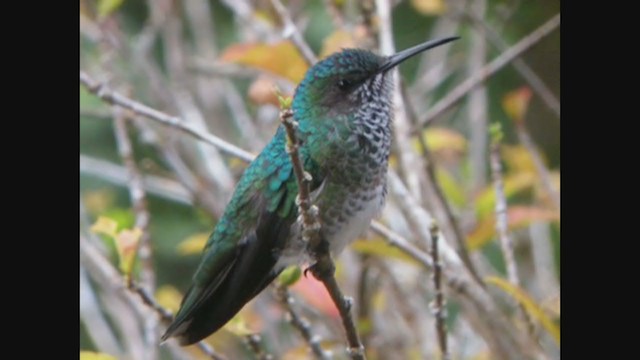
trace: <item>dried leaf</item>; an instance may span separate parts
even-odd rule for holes
[[[278,75],[297,83],[301,81],[308,67],[305,61],[300,54],[297,49],[289,40],[274,44],[254,43],[236,44],[229,47],[225,50],[221,57],[221,61],[233,62],[249,66]]]
[[[276,91],[276,85],[271,76],[261,75],[252,82],[249,88],[248,93],[249,98],[252,102],[256,104],[261,105],[269,104],[277,106],[279,105],[278,98]]]
[[[345,48],[356,48],[357,44],[355,39],[352,33],[342,30],[337,30],[328,36],[323,40],[323,44],[322,49],[319,56],[321,59],[326,57]]]
[[[197,233],[190,236],[184,240],[179,243],[177,250],[180,255],[188,255],[201,254],[209,237],[209,233],[203,233]]]
[[[533,159],[530,152],[522,145],[502,145],[501,150],[501,155],[507,167],[507,171],[510,173],[525,172],[530,172],[535,173],[535,167]]]
[[[164,285],[156,290],[155,297],[156,301],[164,308],[169,310],[175,314],[179,309],[182,298],[182,294],[174,287],[170,285]]]
[[[392,258],[417,264],[415,260],[402,251],[388,244],[388,242],[379,237],[375,237],[369,240],[359,239],[352,243],[351,248],[352,249],[363,254],[367,254],[376,255],[385,258]]]
[[[531,90],[527,87],[522,87],[508,93],[503,97],[502,104],[504,110],[507,115],[518,124],[522,124],[524,120],[525,115],[529,105],[532,94]]]
[[[522,173],[504,176],[504,192],[507,199],[508,200],[523,191],[532,189],[536,181],[536,174],[529,172],[522,172]],[[493,214],[495,210],[495,192],[493,184],[489,184],[476,198],[476,212],[478,219],[482,220],[486,217]]]
[[[559,215],[557,212],[537,207],[521,206],[512,206],[507,209],[508,225],[509,230],[514,230],[525,227],[536,221],[559,221]],[[476,228],[467,236],[467,244],[469,251],[473,251],[483,247],[492,240],[496,236],[495,223],[495,214],[485,218],[477,224]]]
[[[430,127],[422,132],[423,139],[430,150],[434,152],[447,151],[451,151],[462,154],[466,152],[467,146],[467,142],[464,136],[458,132],[444,127]],[[417,140],[414,145],[418,150]]]
[[[420,13],[426,15],[439,15],[444,13],[446,9],[446,6],[443,0],[411,0],[411,5]]]
[[[113,356],[108,354],[89,351],[80,351],[80,360],[118,360]]]
[[[105,188],[106,189],[101,189],[87,192],[82,195],[84,205],[86,206],[87,211],[91,214],[99,214],[104,213],[107,209],[113,205],[115,199],[115,195],[113,191]]]
[[[115,239],[116,250],[119,257],[119,269],[125,274],[130,274],[133,269],[133,264],[134,264],[139,242],[142,235],[142,230],[137,227],[131,230],[125,229],[118,233]]]
[[[436,178],[444,193],[446,199],[455,205],[461,207],[466,204],[466,199],[463,188],[449,172],[440,168],[436,168]]]
[[[100,216],[96,222],[91,226],[90,230],[95,233],[99,234],[103,234],[111,237],[115,239],[117,234],[118,223],[114,220],[110,218],[104,216]]]
[[[539,322],[543,327],[553,338],[557,344],[560,344],[560,327],[550,319],[541,308],[524,290],[517,286],[516,286],[501,278],[491,276],[486,278],[485,281],[498,287],[508,294],[522,305],[530,316]]]

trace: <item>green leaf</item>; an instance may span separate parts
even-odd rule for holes
[[[301,271],[299,267],[294,265],[288,267],[279,275],[278,280],[281,285],[286,287],[294,285],[301,277]]]
[[[97,9],[98,15],[101,19],[107,17],[117,10],[122,4],[125,0],[101,0],[98,2]]]

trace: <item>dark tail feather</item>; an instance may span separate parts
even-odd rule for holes
[[[256,296],[281,272],[268,271],[262,274],[269,274],[265,277],[256,272],[251,279],[237,279],[236,273],[232,273],[200,308],[193,312],[190,317],[179,323],[173,323],[162,338],[163,341],[172,336],[177,337],[180,345],[184,346],[193,344],[207,337],[221,328],[239,312],[245,304]]]

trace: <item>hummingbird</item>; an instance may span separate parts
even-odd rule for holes
[[[322,237],[327,241],[331,255],[336,256],[351,242],[367,229],[371,221],[383,209],[386,193],[386,178],[392,138],[391,127],[393,115],[392,92],[392,69],[410,57],[459,38],[447,37],[426,42],[389,56],[381,56],[363,49],[344,49],[327,57],[311,67],[295,90],[291,106],[300,143],[299,154],[305,170],[311,175],[310,189],[312,202],[318,207]],[[290,157],[286,150],[287,138],[285,128],[281,124],[272,139],[243,173],[223,214],[205,245],[201,260],[174,320],[162,337],[162,341],[175,336],[181,345],[193,344],[217,331],[268,285],[288,266],[312,261],[302,237],[296,202],[298,188]]]

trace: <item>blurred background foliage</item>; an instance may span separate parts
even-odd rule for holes
[[[80,68],[136,100],[173,115],[188,119],[195,106],[209,132],[256,154],[279,126],[272,88],[276,86],[290,95],[308,66],[295,47],[284,39],[281,20],[269,1],[80,0]],[[549,108],[513,66],[507,65],[486,82],[486,123],[501,123],[505,137],[501,148],[510,227],[524,289],[554,326],[559,326],[559,212],[542,184],[530,151],[518,135],[519,126],[526,129],[541,156],[557,191],[560,186],[560,114]],[[467,17],[479,3],[485,9],[477,16],[506,44],[513,45],[559,12],[559,1],[488,0],[484,1],[413,0],[392,2],[393,37],[399,50],[438,36],[455,35],[462,36],[445,55],[429,54],[407,61],[399,69],[418,118],[470,75],[469,61],[479,30]],[[152,242],[158,302],[175,311],[197,265],[200,250],[230,195],[203,163],[207,153],[194,146],[194,139],[138,120],[129,127],[137,166],[143,174],[183,182],[162,146],[170,143],[196,180],[197,188],[219,187],[208,200],[195,195],[197,206],[148,192],[149,232]],[[495,199],[488,160],[481,180],[474,173],[471,153],[476,130],[469,123],[469,102],[464,100],[419,132],[436,158],[436,177],[458,219],[473,259],[485,259],[490,266],[482,274],[506,277],[505,265],[495,230]],[[131,229],[136,222],[118,149],[110,107],[81,86],[80,99],[80,186],[81,216],[89,226],[102,217],[117,224],[118,230]],[[375,8],[372,1],[338,0],[290,0],[286,6],[314,53],[322,57],[347,46],[376,48],[376,39],[366,32],[377,29],[375,11],[368,26],[362,9]],[[242,342],[242,335],[270,329],[262,344],[278,358],[304,358],[309,353],[285,322],[274,299],[264,300],[244,309],[240,317],[209,341],[230,358],[255,357]],[[559,28],[525,52],[522,58],[556,99],[560,98]],[[402,272],[412,261],[378,237],[370,235],[354,243],[346,259],[356,256],[382,258]],[[295,296],[303,300],[306,315],[312,319],[336,318],[335,310],[314,281],[300,280],[293,288]],[[463,347],[463,340],[475,338],[462,330],[456,334],[457,304],[449,300],[449,326],[452,330],[454,358],[492,358],[480,339]],[[437,358],[434,336],[427,351],[414,343],[394,345],[399,358],[431,358]],[[552,270],[542,282],[531,241],[548,241]],[[549,329],[539,330],[542,346],[552,358],[560,356]],[[118,264],[118,253],[112,237],[99,229],[95,231],[102,240],[113,264]],[[370,298],[373,308],[383,312],[396,300],[379,291]],[[246,164],[225,155],[224,162],[232,178],[237,180]],[[99,351],[81,319],[80,344],[81,350]],[[326,346],[341,350],[341,329],[334,336],[320,328]],[[505,52],[486,40],[483,64]],[[374,359],[391,358],[385,350],[372,346],[367,354]],[[364,339],[377,343],[367,336],[372,320],[361,319],[360,326]],[[339,271],[356,270],[340,258],[338,278],[354,278]],[[435,81],[422,76],[440,65]],[[549,233],[537,239],[534,234],[541,225]],[[165,349],[158,356],[171,359],[178,355]],[[423,292],[425,313],[432,293]],[[190,356],[203,357],[196,349],[188,349]],[[192,105],[181,103],[180,96],[192,99]],[[386,213],[383,223],[393,222],[393,216]],[[355,294],[356,287],[345,287],[345,293]],[[399,167],[394,153],[391,166]],[[421,149],[415,136],[413,146]],[[96,354],[81,355],[87,359]]]

